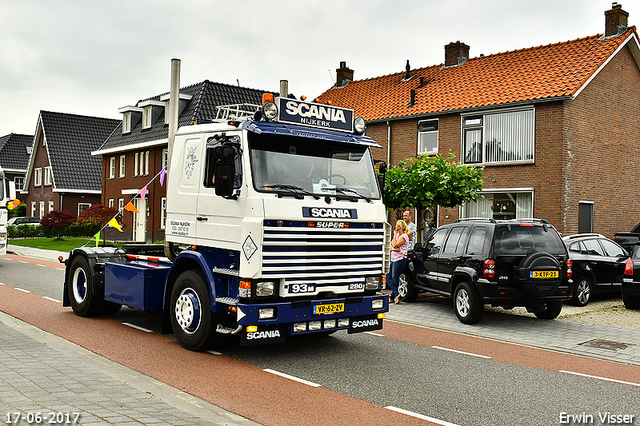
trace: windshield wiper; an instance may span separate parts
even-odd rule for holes
[[[350,188],[341,187],[335,186],[337,187],[333,188],[335,191],[347,195],[347,193],[353,194],[358,198],[365,199],[368,203],[372,203],[371,199]]]
[[[292,194],[298,198],[303,198],[304,195],[312,196],[312,197],[317,200],[321,198],[319,196],[304,189],[298,186],[285,184],[273,184],[269,185],[263,185],[263,188],[271,188],[277,190],[283,190],[288,191]],[[278,193],[279,196],[283,196],[285,194]]]

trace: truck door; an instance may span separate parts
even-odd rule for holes
[[[242,188],[246,186],[243,175],[243,171],[241,143],[242,132],[225,132],[214,134],[208,134],[206,138],[203,171],[203,179],[199,186],[199,193],[196,211],[196,224],[198,239],[198,244],[207,246],[233,249],[238,250],[242,241],[242,223],[247,212],[245,208],[246,200],[246,190],[243,195]],[[216,158],[215,149],[223,144],[229,144],[234,146],[238,154],[232,159],[234,171],[233,180],[233,189],[234,195],[230,197],[224,197],[216,194],[215,180],[216,176],[216,167],[222,165],[220,158]]]

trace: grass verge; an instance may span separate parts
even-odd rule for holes
[[[37,238],[33,239],[29,238],[21,239],[13,239],[9,240],[9,244],[19,246],[58,251],[69,252],[74,248],[80,247],[84,245],[95,245],[95,241],[87,237],[67,237],[62,239],[52,238]]]

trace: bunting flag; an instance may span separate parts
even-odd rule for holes
[[[164,186],[164,184],[166,173],[166,167],[165,167],[161,170],[160,175],[160,182],[161,186]]]
[[[96,245],[94,246],[98,247],[99,245],[100,231],[94,235],[95,241],[96,239]]]
[[[138,214],[140,214],[140,212],[138,210],[131,201],[126,205],[125,205],[124,209],[128,211],[134,212]]]
[[[121,232],[123,232],[123,231],[120,225],[114,216],[108,223],[110,226],[117,229]]]
[[[147,191],[147,186],[145,186],[140,192],[141,200],[144,201],[145,199],[145,198]]]

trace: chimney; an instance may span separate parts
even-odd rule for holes
[[[459,41],[454,42],[456,43],[452,42],[445,46],[445,67],[461,65],[468,59],[469,55],[469,46]]]
[[[337,87],[342,87],[346,86],[349,82],[353,80],[354,71],[350,69],[346,66],[346,61],[340,61],[340,68],[337,69],[336,72],[337,77],[336,82]]]
[[[612,6],[611,10],[605,11],[605,37],[615,36],[622,33],[626,31],[629,13],[623,10],[622,11],[622,6],[615,2],[611,4]]]

